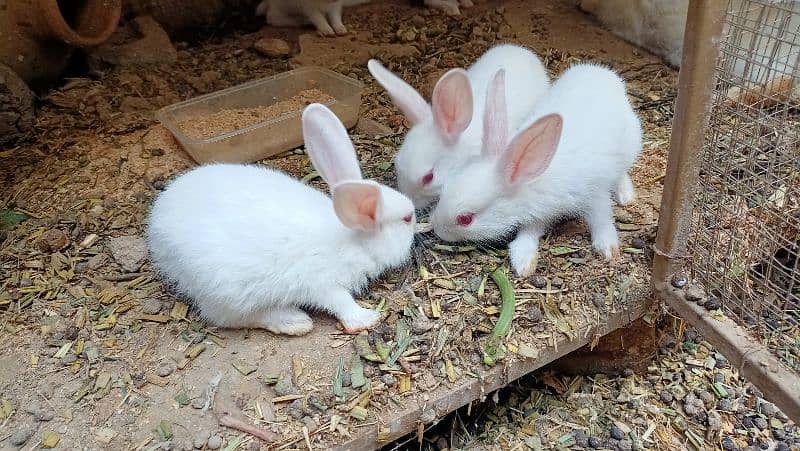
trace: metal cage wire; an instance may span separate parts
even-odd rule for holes
[[[752,338],[767,346],[771,353],[795,372],[800,375],[800,233],[800,102],[798,86],[800,82],[800,6],[759,0],[740,1],[732,0],[726,14],[716,71],[717,86],[713,93],[706,141],[700,153],[700,175],[688,246],[689,266],[693,279],[702,284],[711,297],[709,302],[719,303],[726,314],[751,332]]]

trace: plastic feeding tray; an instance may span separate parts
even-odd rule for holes
[[[349,129],[357,123],[363,85],[359,81],[323,68],[305,67],[247,83],[168,106],[158,111],[156,117],[175,137],[182,146],[198,163],[221,162],[241,163],[259,160],[299,146],[303,143],[301,120],[302,111],[307,104],[317,102],[328,106]]]

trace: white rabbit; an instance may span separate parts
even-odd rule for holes
[[[665,59],[668,64],[676,67],[680,66],[683,36],[689,0],[580,0],[579,6],[584,11],[592,14],[613,33],[634,44],[644,48]]]
[[[276,170],[250,165],[217,164],[199,167],[175,179],[155,201],[150,214],[147,239],[153,264],[162,277],[173,284],[178,291],[192,300],[204,319],[217,326],[263,328],[276,333],[299,335],[312,330],[312,320],[300,307],[325,310],[337,317],[349,334],[367,328],[379,321],[379,312],[359,307],[351,293],[363,290],[369,281],[391,267],[402,264],[409,258],[415,224],[412,201],[395,190],[362,178],[354,149],[344,127],[332,112],[320,104],[311,104],[302,114],[303,131],[307,150],[315,167],[331,188],[332,198]]]
[[[509,237],[516,230],[516,236],[508,247],[511,265],[519,276],[530,275],[536,268],[539,241],[547,229],[563,218],[579,215],[586,220],[591,231],[593,247],[608,259],[618,254],[618,238],[613,216],[611,194],[615,191],[617,203],[624,204],[633,201],[635,193],[628,171],[636,160],[641,149],[642,137],[641,125],[627,98],[623,80],[611,70],[596,65],[582,64],[568,69],[554,84],[510,142],[507,137],[503,72],[499,70],[490,87],[484,119],[485,132],[482,152],[444,185],[441,197],[430,217],[435,233],[444,240],[494,241]]]
[[[302,26],[310,23],[314,25],[319,33],[324,36],[343,35],[349,33],[342,21],[342,13],[343,7],[354,6],[369,2],[371,0],[262,0],[257,7],[256,14],[266,16],[267,23],[273,26],[286,27],[293,27]]]
[[[424,4],[426,6],[439,9],[450,15],[460,15],[459,5],[460,6],[467,8],[474,6],[473,0],[412,0],[412,5]]]
[[[728,10],[731,12],[722,35],[730,39],[738,36],[737,41],[730,45],[722,44],[727,51],[723,59],[724,69],[744,81],[745,89],[736,87],[727,93],[732,100],[740,99],[751,104],[766,97],[777,101],[800,100],[800,48],[796,40],[800,30],[800,0],[769,0],[762,2],[752,2],[748,0],[731,0]],[[579,7],[594,16],[613,33],[634,44],[644,48],[663,58],[672,66],[679,67],[681,63],[685,25],[689,0],[580,0]]]
[[[547,91],[550,82],[545,68],[535,53],[523,47],[507,44],[492,47],[466,70],[453,69],[444,74],[438,81],[432,93],[432,101],[430,106],[415,89],[384,67],[376,60],[369,60],[368,68],[375,79],[386,89],[395,105],[402,111],[412,126],[406,135],[397,155],[395,163],[400,191],[411,198],[416,208],[424,208],[439,196],[442,186],[465,160],[480,153],[480,144],[483,131],[480,119],[483,114],[487,85],[497,70],[503,68],[506,72],[508,94],[513,98],[508,111],[509,124],[513,127],[525,119],[541,96]]]

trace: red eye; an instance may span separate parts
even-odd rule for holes
[[[424,187],[425,186],[429,185],[433,180],[434,175],[433,174],[432,170],[431,169],[426,175],[421,178],[421,183]]]
[[[403,219],[403,220],[406,224],[410,224],[411,223],[413,218],[413,214],[407,214]]]
[[[473,221],[474,217],[474,213],[464,213],[466,214],[461,214],[456,217],[456,221],[457,225],[465,227],[470,225]]]

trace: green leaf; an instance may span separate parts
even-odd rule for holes
[[[554,246],[549,249],[549,252],[554,256],[558,256],[570,254],[575,252],[579,249],[575,249],[568,246]]]
[[[188,396],[186,392],[184,391],[183,391],[175,395],[174,399],[180,406],[184,406],[188,405],[190,401]]]
[[[0,210],[0,228],[5,227],[12,227],[17,225],[23,222],[29,218],[25,214],[14,211],[10,209],[6,209],[4,210]]]
[[[500,290],[502,303],[499,317],[489,338],[484,348],[483,357],[484,363],[488,366],[493,366],[505,356],[505,347],[503,342],[510,329],[515,309],[515,295],[513,287],[503,267],[493,270],[490,276]]]
[[[237,449],[244,439],[244,435],[241,435],[236,437],[232,440],[230,442],[223,450],[224,451],[233,451]]]
[[[0,402],[0,419],[4,419],[9,418],[14,410],[13,406],[9,400],[3,399]]]
[[[54,448],[59,444],[60,438],[58,435],[51,431],[45,431],[42,436],[42,448]]]
[[[171,439],[173,435],[172,429],[170,423],[163,419],[158,425],[157,432],[162,441],[167,441]]]
[[[344,397],[343,382],[344,368],[345,362],[344,358],[340,357],[339,363],[336,369],[333,381],[333,392],[334,396],[339,397]]]
[[[365,386],[368,382],[364,375],[363,369],[363,365],[359,357],[355,356],[352,362],[350,371],[351,373],[351,386],[355,389]]]

